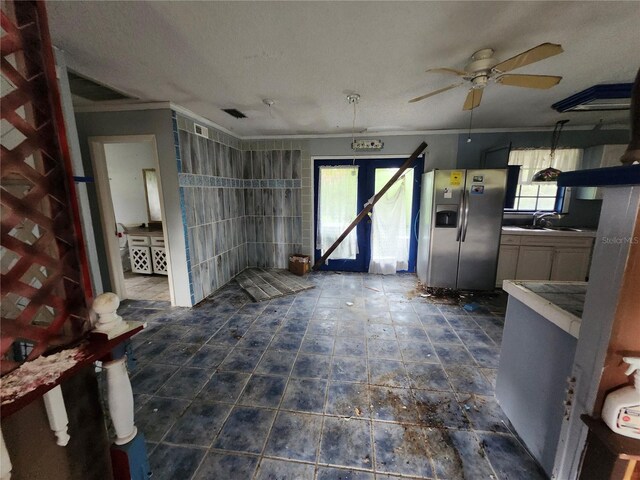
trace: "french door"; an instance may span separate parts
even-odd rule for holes
[[[419,207],[420,184],[425,157],[421,156],[394,185],[374,208],[368,219],[362,220],[330,257],[320,269],[340,271],[367,272],[372,264],[375,272],[405,271],[414,272],[417,252],[417,218]],[[316,262],[364,207],[367,202],[380,190],[406,160],[402,158],[379,159],[335,160],[315,160],[314,165],[315,256]]]

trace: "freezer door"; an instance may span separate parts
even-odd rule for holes
[[[465,290],[492,290],[495,286],[495,278],[500,240],[506,181],[506,169],[492,169],[490,170],[467,170],[463,208],[463,221],[457,278],[457,288]]]
[[[431,239],[431,224],[433,205],[434,181],[434,171],[430,171],[422,175],[422,180],[419,219],[418,242],[418,248],[416,270],[418,277],[422,283],[426,283],[429,263],[429,259]]]
[[[426,282],[427,286],[438,287],[455,288],[457,276],[462,214],[461,205],[465,182],[465,170],[435,170],[435,176],[431,226],[431,248]]]

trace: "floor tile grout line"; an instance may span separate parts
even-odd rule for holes
[[[163,442],[185,412],[192,406],[196,399],[217,371],[217,367],[216,367],[206,381],[191,400],[189,404],[182,412],[165,432],[158,444],[164,443]],[[199,464],[192,474],[190,478],[193,479],[202,464],[206,458],[210,449],[210,447],[206,449],[206,450]],[[217,436],[228,419],[230,413],[233,409],[233,407],[229,409],[229,410],[221,427],[216,434]],[[221,330],[230,320],[233,314],[230,314],[227,320],[217,331]],[[233,351],[233,347],[227,355],[227,356]],[[185,363],[195,355],[195,352]],[[215,436],[212,442],[212,444],[215,440]]]
[[[213,437],[201,460],[198,465],[194,470],[190,478],[194,479],[209,454],[214,443],[217,437],[220,433],[228,420],[231,413],[235,407],[237,400],[231,406],[219,428]],[[203,385],[194,398],[194,401],[218,371],[218,367],[222,364],[235,348],[235,344],[213,370],[213,372],[205,384]],[[231,314],[227,320],[216,332],[220,331],[230,320],[234,314]],[[245,301],[242,306],[239,307],[236,313],[249,302]],[[256,318],[259,316],[259,313]],[[170,428],[167,433],[170,431]]]
[[[329,369],[327,377],[324,395],[322,407],[322,415],[320,423],[320,432],[314,465],[314,479],[316,479],[318,474],[320,458],[322,451],[322,447],[324,430],[326,414],[326,410],[329,392],[329,386],[333,372],[333,368],[335,353],[335,348],[336,338],[334,338],[329,364]],[[335,334],[337,337],[337,323]],[[316,305],[319,303],[319,296]]]
[[[453,394],[456,399],[457,390],[453,386],[449,377],[449,375],[444,367],[440,358],[441,365],[442,363],[442,368],[452,389]],[[496,475],[496,471],[488,456],[485,452],[485,457],[491,469],[495,475],[496,480],[500,477]],[[471,431],[474,437],[484,452],[484,447],[483,447],[475,430],[472,427]],[[432,341],[428,334],[426,327],[424,327],[430,342],[431,343],[435,353],[439,357]],[[464,410],[462,412],[464,416],[468,419],[471,425],[473,425]],[[466,351],[467,350],[466,346],[462,340],[460,339]],[[459,338],[456,331],[452,328],[457,338]],[[449,323],[444,314],[441,316]],[[437,475],[434,468],[433,472],[437,479]],[[475,362],[475,359],[472,355],[472,357]],[[426,436],[425,439],[426,442]]]
[[[256,370],[274,339],[281,327],[279,324],[273,333],[269,342],[256,363],[245,384],[234,402],[234,406],[231,409],[220,429],[214,438],[212,444],[215,443],[215,440],[223,429],[232,411],[239,406],[238,402],[242,396],[252,378],[256,374]],[[267,433],[258,461],[254,475],[254,477],[257,475],[263,458],[262,453],[266,447],[267,442],[277,415],[277,408],[276,410],[273,419]],[[291,308],[293,301],[284,314],[282,318],[286,318],[287,314]],[[258,314],[252,324],[255,323],[260,315],[266,310],[268,306],[259,314]],[[270,303],[276,299],[272,299],[268,301]],[[288,379],[285,385],[285,390],[288,383]],[[261,407],[249,407],[252,408],[263,408]],[[282,397],[284,397],[284,391],[283,389]],[[281,397],[280,402],[283,401]]]

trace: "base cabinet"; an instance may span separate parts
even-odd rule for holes
[[[578,237],[546,235],[529,236],[525,235],[507,235],[503,234],[499,253],[496,280],[496,286],[501,287],[503,280],[549,280],[572,281],[585,281],[589,270],[593,240],[591,237]]]
[[[511,245],[501,245],[499,254],[496,278],[496,284],[500,287],[502,284],[503,280],[516,278],[516,274],[520,247]]]
[[[554,248],[543,246],[521,246],[519,250],[515,279],[542,280],[550,279],[550,275],[554,256]]]
[[[591,248],[555,248],[550,280],[570,281],[573,280],[582,280],[586,279],[588,272],[588,268],[590,260]]]
[[[132,273],[168,275],[168,261],[163,238],[140,235],[135,236],[131,235],[128,241],[131,263]]]

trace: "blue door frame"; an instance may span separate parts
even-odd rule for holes
[[[368,200],[374,195],[375,187],[375,168],[398,168],[405,162],[406,158],[365,159],[361,158],[354,160],[314,160],[314,249],[316,262],[321,256],[320,250],[315,248],[317,231],[318,215],[319,169],[323,166],[344,166],[353,165],[358,166],[358,193],[357,197],[358,209],[354,214],[354,218]],[[362,272],[368,272],[371,255],[370,237],[371,233],[371,223],[370,219],[364,219],[356,227],[358,242],[358,253],[355,260],[328,260],[319,270]],[[413,166],[414,176],[411,215],[411,226],[409,252],[408,272],[415,272],[417,255],[418,219],[420,200],[422,174],[424,170],[424,155],[420,155]]]

